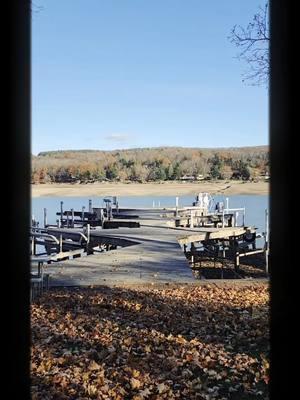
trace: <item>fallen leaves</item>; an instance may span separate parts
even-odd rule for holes
[[[131,378],[130,380],[131,388],[134,389],[139,389],[142,385],[141,381],[137,380],[139,379]]]
[[[216,399],[247,398],[264,399],[268,398],[269,364],[268,301],[269,297],[268,285],[256,284],[243,287],[223,287],[210,284],[203,286],[140,290],[102,288],[51,290],[32,306],[32,349],[31,354],[32,398],[36,400],[65,399],[151,400],[166,399]]]

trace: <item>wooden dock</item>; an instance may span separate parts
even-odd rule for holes
[[[50,259],[45,268],[51,279],[51,286],[72,286],[134,284],[144,285],[148,284],[195,283],[195,278],[191,267],[195,266],[195,259],[204,252],[195,251],[195,244],[207,245],[216,254],[222,251],[225,258],[226,252],[234,254],[236,270],[238,269],[240,257],[266,251],[262,249],[256,249],[255,240],[251,241],[252,249],[246,243],[245,250],[240,253],[238,242],[243,241],[246,234],[255,237],[256,228],[241,226],[236,226],[237,209],[209,213],[203,207],[137,208],[98,208],[93,208],[90,200],[88,213],[83,206],[81,211],[64,211],[62,202],[57,225],[46,225],[46,209],[43,229],[36,227],[31,230],[32,252],[35,256],[35,244],[43,244]]]
[[[110,245],[117,246],[116,250],[105,251],[93,254],[88,256],[53,264],[47,265],[47,271],[51,276],[51,285],[66,286],[132,283],[140,284],[159,283],[191,283],[195,280],[187,259],[180,244],[192,243],[199,240],[204,240],[208,237],[221,238],[244,233],[245,228],[226,228],[214,229],[210,228],[194,229],[172,228],[159,224],[155,226],[153,222],[142,224],[140,228],[128,228],[92,230],[90,234],[90,239],[93,244],[109,243]],[[67,232],[71,233],[73,229],[57,229],[49,228],[48,232],[54,235]],[[74,228],[74,232],[79,231]]]

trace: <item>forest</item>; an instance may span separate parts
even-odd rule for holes
[[[174,180],[216,180],[220,179],[251,180],[265,179],[269,174],[269,146],[256,146],[254,147],[226,148],[210,149],[174,147],[139,148],[124,150],[103,151],[97,150],[68,150],[41,152],[36,156],[32,154],[31,180],[32,184],[51,183],[85,183],[101,181],[121,181],[144,182]]]

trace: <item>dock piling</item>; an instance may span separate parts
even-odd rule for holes
[[[31,246],[31,254],[34,255],[36,254],[36,250],[35,252],[36,248],[35,241],[35,237],[32,237]]]
[[[104,211],[102,207],[100,210],[100,223],[103,228],[104,216]]]
[[[235,266],[235,271],[237,272],[239,271],[240,261],[240,255],[238,250],[235,255],[235,263],[234,268]]]
[[[237,227],[238,225],[238,216],[239,214],[237,210],[235,213],[235,225],[233,226]]]
[[[82,218],[81,216],[82,220],[83,225],[84,223],[84,214],[85,206],[82,206]]]
[[[72,207],[71,212],[71,227],[74,228],[74,210]]]
[[[48,227],[47,226],[47,210],[48,209],[44,208],[44,228]]]
[[[265,255],[266,269],[266,273],[270,272],[269,271],[269,263],[268,265],[269,257],[269,218],[268,211],[266,208],[265,213],[265,250]]]
[[[61,225],[63,225],[63,201],[60,202],[61,214],[60,215]]]
[[[193,228],[194,226],[193,212],[191,209],[190,218],[190,228]]]
[[[91,242],[90,241],[90,224],[87,224],[87,243]]]

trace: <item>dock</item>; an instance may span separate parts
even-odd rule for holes
[[[180,283],[184,284],[195,283],[194,269],[201,266],[201,258],[209,256],[215,261],[228,259],[234,260],[234,269],[238,271],[240,257],[261,253],[267,254],[267,247],[258,249],[255,242],[256,228],[237,224],[237,210],[226,209],[209,212],[203,205],[195,204],[191,207],[147,208],[124,208],[116,207],[94,208],[89,202],[89,212],[84,211],[84,206],[81,211],[64,211],[62,205],[56,225],[49,225],[44,220],[44,228],[33,227],[31,231],[32,254],[34,254],[36,244],[44,245],[48,258],[44,268],[50,278],[50,286],[91,286],[128,284],[149,285]],[[247,244],[246,237],[250,237]]]
[[[47,270],[51,277],[51,285],[60,286],[94,285],[126,283],[130,282],[138,284],[175,282],[190,283],[195,282],[194,276],[180,244],[204,240],[212,235],[215,239],[229,237],[233,235],[243,235],[244,229],[221,228],[211,231],[211,228],[193,229],[193,234],[189,229],[172,228],[165,226],[154,226],[152,220],[152,226],[142,224],[139,228],[123,228],[115,229],[95,230],[90,232],[90,239],[95,246],[105,244],[117,246],[116,250],[102,251],[88,256],[48,265]],[[58,235],[62,233],[72,233],[66,230],[49,228],[48,232],[54,235]],[[79,232],[75,228],[72,232]]]

